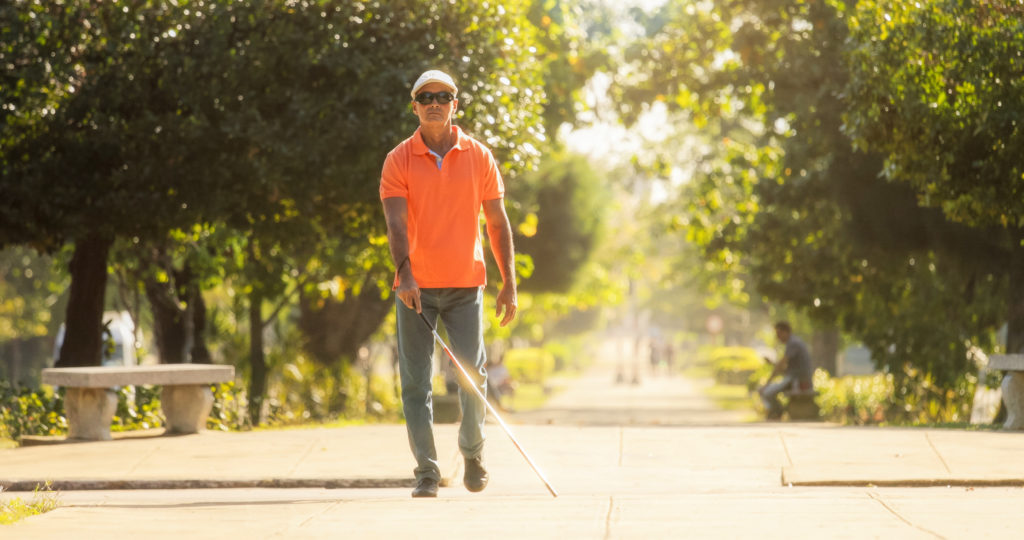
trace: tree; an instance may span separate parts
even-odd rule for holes
[[[44,4],[19,1],[1,8],[4,32],[0,50],[9,69],[4,71],[2,120],[6,127],[1,143],[3,173],[0,182],[2,217],[0,245],[29,244],[48,252],[71,240],[76,247],[70,263],[71,282],[66,335],[58,366],[100,364],[101,325],[108,253],[116,237],[149,240],[162,237],[171,228],[186,228],[197,219],[197,211],[218,202],[217,187],[201,169],[211,145],[181,144],[198,130],[193,116],[182,113],[181,103],[167,85],[188,61],[175,37],[185,22],[186,9],[179,6],[143,5],[132,2]]]
[[[227,5],[141,6],[126,2],[40,6],[23,2],[4,8],[4,59],[18,68],[5,74],[3,161],[3,243],[32,243],[51,248],[71,239],[76,242],[65,358],[80,363],[98,363],[98,346],[77,344],[76,335],[98,339],[108,249],[118,237],[145,247],[125,259],[159,264],[135,264],[150,280],[150,295],[159,311],[162,299],[179,304],[182,291],[194,291],[195,261],[179,256],[175,231],[218,230],[197,243],[199,250],[225,257],[222,278],[239,279],[251,300],[251,395],[257,412],[266,377],[261,340],[266,321],[265,300],[276,314],[298,291],[343,276],[371,273],[377,283],[386,283],[386,254],[376,183],[385,152],[414,130],[411,115],[406,115],[408,82],[427,67],[442,67],[460,76],[463,127],[491,144],[507,177],[535,162],[543,129],[537,121],[543,96],[536,59],[524,44],[533,41],[532,27],[521,20],[525,2],[502,5],[350,2],[312,1],[293,3],[254,0]],[[39,68],[53,55],[51,73]],[[161,326],[174,330],[181,320]]]
[[[5,357],[7,380],[16,384],[22,379],[22,365],[31,355],[32,341],[46,345],[35,349],[45,351],[44,356],[49,359],[52,342],[46,337],[54,335],[60,322],[52,317],[67,301],[66,288],[68,275],[60,270],[66,266],[66,261],[60,261],[64,251],[54,256],[41,256],[32,249],[24,247],[10,247],[0,252],[0,345],[3,349]]]
[[[1024,9],[1018,3],[1002,2],[975,4],[947,1],[930,1],[913,4],[871,1],[847,10],[851,35],[848,131],[858,146],[881,152],[885,157],[884,175],[916,190],[923,204],[940,208],[951,219],[982,230],[997,228],[1008,250],[1009,297],[1007,351],[1024,353],[1024,166],[1020,159],[1024,144],[1018,125],[1024,108],[1024,65],[1018,55],[1024,44]]]
[[[652,15],[641,17],[650,38],[629,51],[629,58],[642,66],[660,65],[660,70],[635,69],[634,73],[652,73],[642,80],[622,80],[619,89],[626,118],[636,118],[636,102],[662,101],[695,124],[703,133],[705,149],[692,175],[696,180],[685,194],[690,210],[682,225],[718,267],[748,279],[754,293],[799,307],[825,328],[840,326],[869,345],[877,360],[899,376],[917,370],[948,382],[968,372],[965,343],[986,344],[995,323],[990,306],[997,303],[1000,282],[990,263],[1005,258],[1004,248],[984,234],[947,221],[933,210],[919,208],[913,191],[878,179],[882,159],[855,147],[841,130],[846,105],[844,91],[848,75],[843,56],[846,28],[842,10],[830,3],[789,1],[753,2],[739,0],[703,6],[674,2]],[[967,309],[962,312],[950,309],[938,313],[930,302],[937,298]],[[964,290],[965,281],[983,285]],[[964,253],[977,255],[965,264]]]
[[[604,178],[595,171],[582,156],[554,156],[546,160],[536,172],[524,175],[512,195],[522,207],[535,210],[527,215],[526,221],[518,229],[515,242],[519,250],[533,258],[533,273],[523,282],[522,290],[537,292],[568,292],[577,279],[599,241],[608,201]]]

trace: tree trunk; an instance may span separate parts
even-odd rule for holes
[[[262,406],[266,389],[267,370],[263,350],[263,321],[261,311],[263,299],[262,293],[254,288],[250,298],[249,320],[250,324],[250,382],[248,394],[249,413],[252,426],[258,426],[261,422]]]
[[[8,369],[7,373],[9,382],[11,383],[12,387],[20,387],[20,368],[23,361],[22,346],[22,341],[20,338],[16,338],[10,341],[11,347],[11,355],[8,361]]]
[[[76,242],[73,256],[69,266],[71,277],[71,284],[67,309],[65,334],[56,367],[100,366],[102,362],[103,334],[102,323],[107,275],[107,259],[113,239],[93,234],[89,234]]]
[[[161,364],[175,364],[186,363],[186,347],[187,331],[185,323],[185,313],[179,306],[174,290],[174,283],[161,283],[152,278],[148,277],[144,281],[144,286],[147,298],[150,303],[154,319],[154,338],[156,345],[159,359]]]
[[[208,364],[212,363],[211,357],[205,341],[207,314],[205,303],[202,297],[202,292],[197,283],[192,283],[189,287],[188,301],[192,312],[192,330],[193,334],[192,347],[190,353],[192,363],[203,364]]]
[[[1024,230],[1019,230],[1011,250],[1009,274],[1009,294],[1008,327],[1006,347],[1007,354],[1024,354],[1024,248],[1021,244],[1024,240]]]
[[[823,369],[833,376],[837,376],[837,358],[839,351],[839,330],[833,325],[825,325],[827,326],[816,327],[812,340],[811,350],[814,367]]]
[[[372,276],[366,276],[359,295],[348,295],[340,302],[330,299],[304,297],[300,298],[300,316],[298,325],[305,337],[304,347],[318,363],[324,366],[331,366],[344,358],[351,360],[356,357],[359,349],[380,326],[391,310],[394,303],[394,299],[381,299],[380,290],[374,285]]]

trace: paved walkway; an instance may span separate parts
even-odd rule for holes
[[[488,428],[487,459],[492,478],[486,492],[471,495],[459,485],[454,425],[437,426],[444,475],[455,478],[436,501],[409,499],[412,463],[402,425],[384,425],[343,428],[223,433],[30,447],[0,451],[0,483],[22,489],[44,479],[60,484],[60,509],[0,529],[0,538],[102,537],[107,538],[389,538],[413,536],[427,538],[704,538],[759,537],[937,538],[1020,537],[1024,528],[1024,434],[926,429],[844,428],[826,424],[750,424],[714,410],[691,383],[681,378],[645,378],[636,386],[615,384],[610,361],[604,357],[541,412],[509,416],[515,434],[561,494],[553,500],[496,424]],[[31,493],[7,492],[0,496],[31,498]]]

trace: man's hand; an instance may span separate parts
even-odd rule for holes
[[[504,327],[514,319],[517,312],[517,294],[515,286],[503,285],[497,296],[495,317],[503,317],[499,325]],[[501,316],[504,310],[504,317]]]
[[[403,272],[404,276],[400,274],[398,287],[396,289],[396,293],[401,301],[409,308],[414,310],[418,313],[422,313],[421,296],[420,290],[417,283],[413,277],[411,271]]]

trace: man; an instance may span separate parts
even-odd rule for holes
[[[440,477],[432,429],[431,371],[434,345],[430,329],[420,318],[421,312],[432,324],[443,320],[454,354],[475,377],[481,391],[486,392],[485,349],[483,343],[482,301],[486,275],[479,220],[482,207],[492,251],[504,281],[497,298],[496,313],[503,327],[513,320],[517,309],[512,232],[503,204],[504,186],[492,152],[451,123],[458,106],[456,84],[447,73],[429,69],[412,86],[412,107],[421,124],[414,134],[390,152],[383,167],[380,192],[386,218],[390,251],[397,268],[395,282],[398,344],[403,403],[410,445],[417,462],[415,473],[417,484],[412,497],[436,497]],[[459,391],[463,414],[459,434],[459,448],[465,460],[464,484],[469,491],[478,492],[486,487],[488,476],[483,464],[485,405],[468,389]]]
[[[780,419],[782,414],[782,408],[777,394],[795,389],[808,390],[812,388],[813,384],[812,380],[813,374],[809,352],[804,342],[792,334],[792,330],[788,322],[781,321],[775,324],[776,337],[780,342],[785,344],[785,350],[783,358],[776,362],[769,379],[769,384],[761,388],[759,392],[765,405],[767,419]],[[770,383],[773,378],[781,374],[785,374],[779,382]]]

